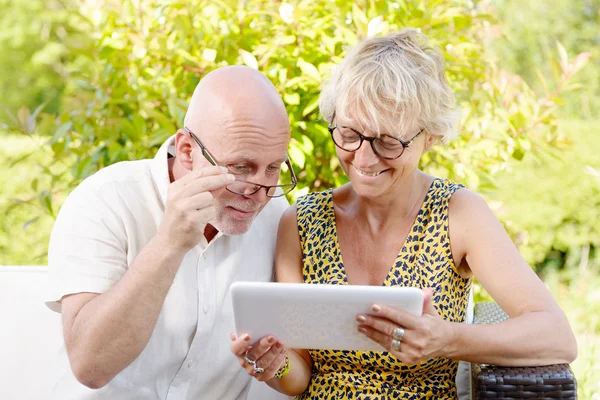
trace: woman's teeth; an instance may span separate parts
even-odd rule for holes
[[[363,171],[355,167],[354,168],[359,175],[364,176],[374,177],[378,176],[382,173],[386,171],[385,170],[376,172],[371,172]]]

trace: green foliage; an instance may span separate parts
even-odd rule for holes
[[[557,78],[562,72],[560,61],[553,58],[556,41],[560,42],[569,53],[589,52],[593,59],[592,64],[580,73],[571,83],[571,87],[579,87],[581,89],[564,96],[565,105],[564,110],[566,114],[578,118],[596,118],[600,109],[600,0],[493,0],[500,11],[499,16],[502,22],[500,29],[503,37],[494,43],[495,52],[499,56],[503,67],[520,75],[540,93],[555,90],[556,86],[546,82],[543,77],[553,76]]]
[[[600,249],[600,178],[595,171],[600,171],[600,159],[596,150],[600,148],[600,122],[587,123],[574,121],[565,124],[561,129],[573,144],[570,150],[559,154],[559,158],[544,156],[538,159],[531,158],[517,166],[513,165],[514,170],[498,178],[498,191],[490,195],[500,203],[497,213],[512,234],[521,252],[529,263],[533,265],[538,264],[541,270],[550,268],[559,269],[565,264],[577,264],[582,259],[590,259],[590,249],[593,257],[594,249]]]
[[[49,233],[54,221],[51,214],[42,209],[41,203],[36,195],[39,187],[50,186],[51,174],[40,175],[36,172],[40,165],[49,163],[52,156],[50,152],[38,150],[42,144],[21,135],[8,135],[0,131],[2,142],[0,149],[0,157],[10,169],[10,173],[0,173],[0,185],[2,192],[0,199],[0,265],[17,265],[46,264],[46,256]],[[29,198],[23,195],[28,192],[33,193]]]
[[[587,270],[575,269],[559,272],[552,272],[545,277],[545,282],[564,311],[576,336],[578,344],[578,358],[571,365],[578,383],[578,400],[597,400],[600,396],[600,254],[594,264],[598,267],[594,270]]]
[[[75,62],[77,45],[88,36],[82,36],[76,27],[77,20],[73,14],[66,9],[64,3],[56,1],[0,0],[0,24],[1,28],[0,33],[0,91],[3,95],[0,99],[0,124],[10,116],[2,109],[8,110],[10,115],[23,106],[33,109],[44,103],[46,112],[55,113],[59,111],[61,95],[73,70],[80,66]]]
[[[56,162],[72,163],[67,187],[60,187],[61,178],[54,179],[55,186],[40,188],[49,192],[68,190],[88,175],[107,165],[123,160],[150,157],[161,142],[181,126],[188,99],[199,79],[213,68],[230,64],[245,64],[263,71],[273,82],[286,102],[292,128],[291,159],[302,171],[296,196],[308,191],[342,184],[347,180],[338,164],[324,123],[318,116],[317,101],[321,84],[351,45],[368,35],[381,34],[408,26],[419,27],[446,52],[449,80],[458,95],[463,114],[460,139],[425,155],[422,166],[431,173],[460,181],[472,188],[493,188],[493,175],[511,159],[520,159],[530,152],[561,145],[561,137],[556,133],[555,98],[537,98],[521,79],[498,69],[486,52],[485,43],[494,18],[482,6],[474,7],[470,1],[362,1],[300,0],[289,2],[253,0],[200,1],[195,2],[143,0],[138,2],[107,1],[96,8],[89,3],[69,13],[74,20],[81,21],[80,29],[90,33],[91,41],[77,41],[76,46],[65,44],[70,54],[77,54],[80,64],[88,66],[72,76],[63,101],[63,112],[56,118],[43,112],[35,115],[23,110],[16,116],[13,128],[34,136],[46,137]],[[57,209],[45,196],[46,209]]]

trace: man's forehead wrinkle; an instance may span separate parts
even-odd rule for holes
[[[274,124],[265,124],[265,122],[260,120],[254,121],[252,119],[238,118],[228,118],[223,121],[223,132],[234,134],[241,134],[248,133],[257,134],[261,136],[268,137],[272,136],[272,132],[275,131],[282,133],[289,133],[289,126],[281,124],[278,127]]]
[[[236,134],[229,131],[225,134],[222,134],[220,137],[216,138],[216,142],[226,150],[223,152],[224,156],[232,154],[251,154],[243,150],[253,147],[256,148],[264,148],[265,151],[268,151],[279,146],[281,147],[281,157],[285,159],[288,145],[288,138],[284,135],[279,135],[275,137],[271,135],[257,135],[253,132],[250,134]]]
[[[254,153],[254,155],[247,153],[242,153],[240,154],[236,154],[235,157],[235,161],[246,162],[252,163],[257,162],[258,158]],[[288,157],[286,156],[288,155],[283,155],[280,157],[272,160],[272,163],[282,163],[286,161]]]

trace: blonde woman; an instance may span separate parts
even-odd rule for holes
[[[304,196],[283,215],[279,228],[276,267],[278,281],[316,284],[414,286],[425,290],[423,315],[418,318],[381,304],[372,305],[373,315],[357,315],[356,329],[384,347],[388,351],[374,352],[287,349],[273,336],[266,337],[249,349],[249,336],[232,337],[232,350],[248,373],[283,393],[303,399],[452,399],[456,397],[455,377],[459,360],[514,366],[539,365],[570,362],[576,357],[576,343],[567,319],[544,285],[522,258],[501,225],[480,196],[455,183],[428,175],[418,169],[420,157],[437,141],[446,142],[455,134],[455,98],[445,78],[442,55],[431,47],[423,35],[412,29],[362,42],[348,54],[321,95],[320,108],[329,128],[342,167],[351,182],[338,188]],[[509,316],[510,320],[494,325],[463,325],[471,285],[474,275]]]

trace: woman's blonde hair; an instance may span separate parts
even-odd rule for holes
[[[408,139],[423,127],[428,134],[437,136],[444,144],[457,133],[455,126],[458,116],[454,94],[445,78],[443,54],[428,44],[427,38],[416,29],[405,29],[385,36],[367,39],[354,47],[335,70],[331,79],[325,84],[320,97],[320,109],[322,117],[330,123],[335,113],[358,124],[360,129],[367,129],[378,134],[385,133],[401,138]]]

